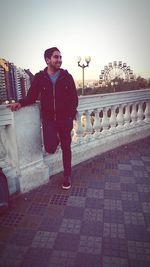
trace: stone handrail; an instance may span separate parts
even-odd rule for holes
[[[112,132],[117,131],[122,129],[127,130],[126,126],[127,127],[134,128],[132,127],[138,125],[136,124],[142,125],[147,122],[150,122],[150,90],[143,89],[145,90],[140,90],[134,91],[108,94],[89,97],[84,97],[80,98],[79,106],[78,110],[77,119],[75,130],[75,135],[74,140],[76,139],[81,141],[81,137],[84,141],[87,135],[95,133],[93,136],[97,137],[102,135],[105,131],[105,134],[112,134]]]
[[[78,111],[72,134],[72,147],[73,155],[72,164],[74,165],[121,145],[143,138],[150,135],[150,89],[99,95],[80,97]],[[0,165],[8,179],[9,189],[11,194],[17,192],[26,192],[44,183],[48,182],[50,176],[58,172],[62,171],[61,149],[53,155],[49,155],[45,153],[42,143],[41,126],[40,113],[38,104],[22,108],[16,112],[12,112],[4,105],[0,105]]]

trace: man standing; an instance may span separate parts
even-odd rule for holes
[[[71,186],[71,133],[73,126],[73,120],[76,114],[76,109],[78,105],[78,99],[75,85],[74,81],[72,77],[68,72],[68,71],[61,68],[62,60],[61,54],[58,48],[53,47],[45,50],[44,56],[47,66],[43,71],[38,72],[35,76],[27,95],[24,99],[19,100],[19,102],[9,105],[12,111],[15,111],[21,108],[21,107],[33,104],[38,99],[40,99],[41,105],[41,109],[43,129],[43,134],[45,150],[49,153],[55,153],[55,152],[60,141],[62,151],[62,155],[64,171],[64,177],[62,185],[62,189],[69,189]]]

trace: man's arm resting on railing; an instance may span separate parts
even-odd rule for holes
[[[20,109],[21,107],[33,104],[34,103],[35,103],[38,98],[40,91],[39,75],[37,74],[36,74],[34,79],[31,85],[31,87],[30,87],[26,97],[18,101],[18,102],[7,105],[7,107],[10,107],[12,111],[15,111]]]

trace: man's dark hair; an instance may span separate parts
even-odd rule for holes
[[[56,51],[60,52],[58,48],[57,47],[53,47],[51,48],[47,48],[49,49],[45,50],[44,55],[45,61],[46,59],[47,58],[51,58],[52,55],[54,51]]]

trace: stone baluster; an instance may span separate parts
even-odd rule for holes
[[[144,116],[143,106],[143,102],[139,102],[138,105],[137,118],[137,122],[141,124],[145,123],[144,122],[143,120]]]
[[[131,124],[134,125],[137,123],[137,113],[136,106],[137,108],[137,103],[136,102],[132,104],[131,118]]]
[[[78,144],[82,142],[83,140],[82,136],[83,134],[83,129],[81,120],[82,114],[83,113],[77,112],[76,121],[74,127],[74,131],[73,142]]]
[[[85,112],[86,116],[85,127],[85,134],[86,132],[85,139],[86,141],[90,140],[92,137],[93,127],[92,129],[91,118],[90,114],[91,112],[87,110]]]
[[[103,131],[101,132],[107,132],[109,128],[109,124],[110,126],[109,121],[109,120],[107,112],[108,112],[108,107],[104,107],[103,110],[103,115],[101,124]]]
[[[94,137],[97,138],[99,137],[101,127],[100,122],[100,118],[98,109],[94,109],[95,117],[94,118],[94,122],[93,126],[94,130]]]
[[[150,101],[146,101],[146,106],[144,114],[145,116],[145,120],[143,121],[147,122],[150,122]]]
[[[124,124],[123,108],[123,107],[122,103],[120,106],[119,104],[119,110],[117,116],[117,129],[122,129]]]
[[[125,105],[124,123],[124,126],[127,127],[131,126],[130,125],[131,118],[130,109],[130,105],[132,104],[128,103]]]
[[[112,131],[116,130],[116,126],[117,122],[116,117],[116,106],[112,106],[111,109],[111,115],[109,120],[110,126],[110,130]]]

